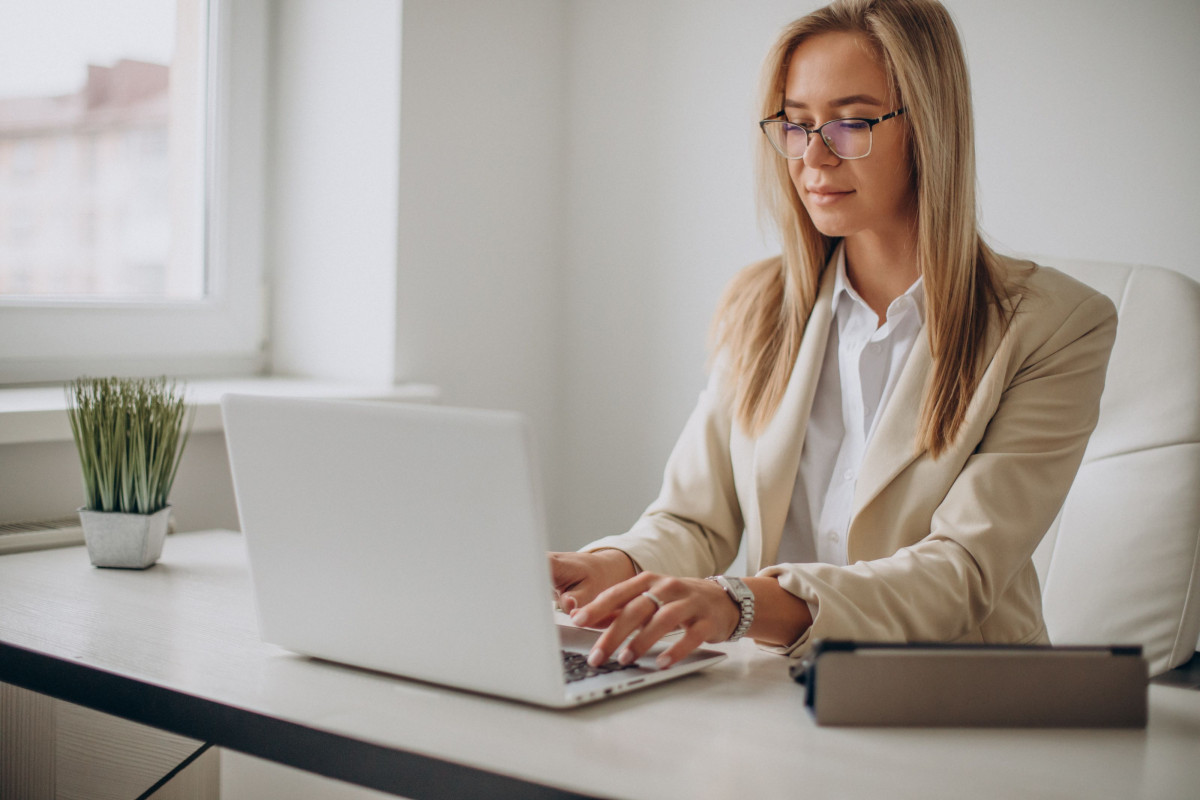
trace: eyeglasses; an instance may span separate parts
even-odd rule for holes
[[[785,158],[791,160],[803,159],[813,133],[819,134],[828,148],[838,157],[845,160],[863,158],[870,154],[872,147],[872,130],[875,125],[904,113],[907,109],[903,107],[878,118],[846,118],[831,120],[811,129],[787,120],[782,110],[770,118],[761,120],[759,124],[771,145]]]

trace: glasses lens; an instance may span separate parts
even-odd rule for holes
[[[833,121],[822,129],[825,140],[837,156],[850,159],[863,157],[870,153],[872,140],[870,125],[864,121],[850,119]]]
[[[790,123],[785,120],[771,120],[763,124],[763,129],[771,143],[780,154],[789,159],[798,159],[802,157],[806,148],[807,136],[804,129]]]

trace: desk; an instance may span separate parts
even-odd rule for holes
[[[994,797],[1195,798],[1200,786],[1200,691],[1152,685],[1147,730],[921,730],[817,728],[803,706],[803,692],[787,678],[785,661],[746,642],[726,646],[731,658],[703,673],[592,706],[555,712],[303,658],[258,641],[243,543],[236,533],[214,531],[171,536],[159,564],[146,572],[94,569],[80,547],[0,557],[0,680],[204,741],[321,774],[415,798],[518,797],[720,798],[827,797]]]

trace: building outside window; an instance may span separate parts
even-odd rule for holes
[[[172,250],[172,238],[195,226],[172,224],[171,172],[194,171],[204,162],[203,138],[176,130],[172,149],[172,63],[178,50],[183,58],[196,57],[199,47],[177,47],[177,13],[195,11],[160,2],[69,3],[58,1],[26,5],[22,11],[6,17],[4,50],[23,63],[10,64],[0,87],[0,164],[10,167],[0,177],[0,218],[20,220],[20,224],[0,230],[0,296],[120,298],[198,298],[204,296],[203,261],[181,257],[187,250]],[[198,108],[191,116],[198,121],[203,111],[204,87],[179,85],[187,69],[176,74],[175,94],[190,94]],[[140,23],[129,27],[130,15]]]
[[[180,288],[190,282],[169,275],[183,265],[170,259],[171,230],[167,136],[169,117],[169,65],[122,58],[112,66],[88,65],[85,85],[77,92],[61,96],[0,98],[0,162],[12,163],[10,179],[0,184],[0,216],[21,221],[0,234],[0,295],[135,297],[189,296]]]

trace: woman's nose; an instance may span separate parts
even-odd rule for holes
[[[816,166],[836,163],[840,160],[828,145],[820,133],[809,134],[803,161],[810,166]]]

